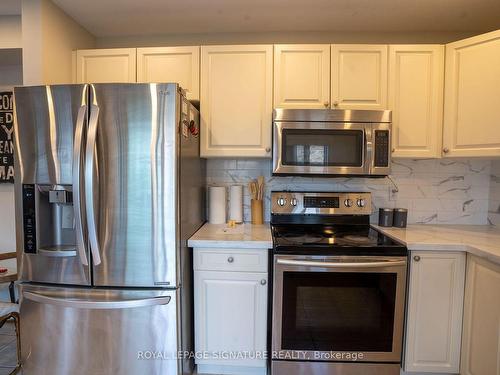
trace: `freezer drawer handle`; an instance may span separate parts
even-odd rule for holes
[[[313,261],[309,261],[286,259],[278,259],[276,263],[283,265],[299,266],[312,267],[335,268],[374,268],[387,267],[402,266],[406,265],[406,260],[394,261],[385,261],[363,262],[331,262]]]
[[[81,191],[82,187],[81,172],[81,157],[83,134],[83,130],[87,113],[86,97],[87,95],[87,86],[85,86],[82,95],[82,104],[78,112],[75,130],[73,156],[73,193],[74,205],[77,248],[81,263],[85,266],[88,266],[88,261],[86,253],[82,222],[83,221],[82,214],[83,212],[81,208]]]
[[[85,201],[87,221],[88,230],[91,252],[94,266],[98,266],[101,262],[99,246],[97,235],[97,227],[95,218],[94,205],[94,160],[97,132],[99,109],[95,96],[95,88],[91,85],[93,97],[90,109],[90,115],[85,155]]]
[[[72,299],[68,299],[56,298],[32,292],[24,292],[23,296],[31,301],[65,307],[85,309],[122,309],[163,305],[170,303],[171,297],[169,296],[163,296],[143,299],[139,299],[118,301],[95,301]]]

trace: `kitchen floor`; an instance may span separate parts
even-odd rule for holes
[[[4,326],[0,330],[0,375],[7,375],[12,372],[16,365],[16,338],[14,326],[13,322],[6,322]]]

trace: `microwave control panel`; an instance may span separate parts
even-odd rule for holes
[[[389,163],[390,143],[389,130],[375,130],[375,137],[374,164],[375,167],[388,167]]]

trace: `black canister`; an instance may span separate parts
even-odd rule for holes
[[[407,222],[408,210],[404,208],[396,208],[394,209],[393,220],[393,226],[396,227],[400,228],[404,228],[407,226]]]
[[[380,208],[379,211],[379,223],[378,221],[379,226],[387,227],[391,227],[393,224],[393,216],[394,210],[390,208]]]

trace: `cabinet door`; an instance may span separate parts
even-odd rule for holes
[[[392,112],[392,137],[393,157],[428,158],[436,158],[441,156],[442,140],[442,117],[444,70],[444,47],[440,45],[390,45],[389,50],[389,108]]]
[[[434,373],[458,373],[459,369],[465,272],[465,253],[444,252],[414,251],[411,259],[407,316],[405,359],[405,371],[429,372]]]
[[[195,271],[194,275],[195,315],[195,351],[205,351],[209,353],[246,351],[251,353],[262,352],[266,350],[267,321],[267,273],[226,272],[218,271]],[[266,359],[218,359],[213,357],[206,359],[197,359],[196,364],[203,364],[262,367],[266,365]]]
[[[469,255],[467,269],[467,280],[465,302],[461,375],[500,375],[500,265]]]
[[[201,157],[271,157],[272,93],[272,45],[235,45],[233,46],[201,46],[201,97],[200,101],[201,129]]]
[[[274,108],[329,108],[330,92],[330,45],[274,45]]]
[[[136,48],[121,48],[117,49],[77,50],[77,75],[76,73],[77,83],[107,83],[130,82],[136,82]]]
[[[459,156],[487,157],[500,156],[500,108],[499,104],[500,92],[500,30],[446,45],[446,60],[443,150],[444,156],[454,157]]]
[[[387,45],[332,45],[331,68],[332,66],[331,89],[331,99],[333,108],[351,109],[387,109]]]
[[[199,46],[190,46],[186,47],[167,47],[137,48],[137,82],[177,82],[186,91],[188,99],[193,100],[199,100]]]

